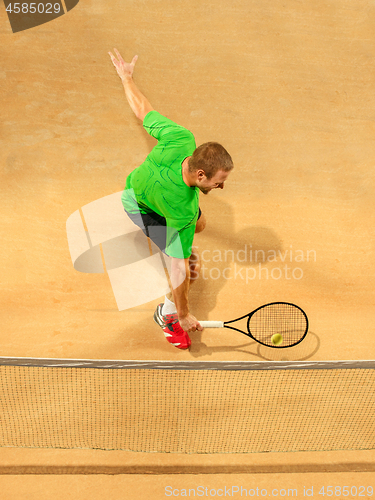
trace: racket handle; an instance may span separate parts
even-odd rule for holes
[[[224,326],[224,322],[220,321],[199,321],[200,325],[205,328],[223,328]]]

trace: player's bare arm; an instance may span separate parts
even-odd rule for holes
[[[176,258],[172,258],[171,269],[171,279],[173,294],[173,301],[176,307],[179,320],[181,327],[187,332],[193,332],[197,330],[203,330],[202,326],[194,316],[190,314],[189,309],[188,295],[190,283],[190,258],[182,259]]]
[[[138,118],[143,121],[146,115],[153,109],[146,97],[142,94],[134,83],[133,76],[134,68],[139,56],[135,55],[130,63],[125,62],[118,50],[114,49],[116,56],[109,52],[112,62],[115,67],[118,74],[122,81],[127,99],[131,108],[137,117]]]

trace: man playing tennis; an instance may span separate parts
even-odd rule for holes
[[[199,256],[193,246],[194,234],[202,231],[207,223],[199,207],[199,191],[207,194],[213,189],[223,189],[224,183],[233,167],[233,163],[229,154],[220,144],[213,142],[206,143],[197,148],[193,134],[188,130],[159,114],[139,90],[133,80],[133,72],[138,56],[134,57],[131,63],[126,63],[115,48],[116,58],[110,51],[109,53],[116,70],[122,81],[127,99],[131,108],[149,134],[159,141],[143,164],[131,172],[127,179],[122,201],[126,213],[165,254],[172,257],[170,279],[173,291],[166,296],[164,304],[159,304],[153,318],[162,328],[165,336],[171,344],[181,349],[188,349],[191,343],[188,333],[204,329],[189,310],[188,294],[190,285],[198,277],[199,267]]]

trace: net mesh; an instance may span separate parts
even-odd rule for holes
[[[0,366],[0,447],[83,448],[148,452],[189,453],[237,453],[375,449],[374,397],[375,389],[375,372],[374,368],[307,369],[300,363],[292,369],[240,369],[180,369],[160,368],[98,369],[90,367],[38,366]]]

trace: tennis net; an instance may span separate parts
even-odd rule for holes
[[[191,453],[234,453],[351,450],[375,449],[375,426],[374,405],[375,383],[375,361],[285,362],[232,362],[108,361],[26,358],[4,358],[0,359],[0,446],[5,447],[122,450],[145,452]]]

